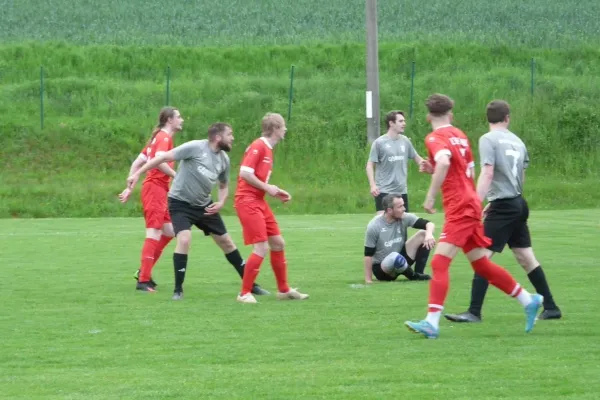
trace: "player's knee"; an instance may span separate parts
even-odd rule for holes
[[[268,242],[261,242],[259,243],[255,243],[253,246],[253,253],[263,258],[265,257],[268,250],[269,246]]]
[[[419,244],[423,244],[425,242],[426,232],[427,231],[421,230],[414,235],[414,237],[418,240]]]
[[[273,236],[268,238],[269,248],[273,251],[283,251],[285,247],[285,242],[282,236],[280,235],[276,235],[278,236]]]
[[[529,273],[539,265],[539,263],[536,258],[531,247],[527,248],[513,248],[512,250],[516,260],[525,270],[525,271]]]
[[[146,238],[157,240],[159,240],[162,233],[161,229],[151,228],[147,228],[146,231]]]
[[[222,250],[225,254],[227,254],[235,250],[237,248],[236,247],[234,243],[229,234],[225,234],[220,236],[212,235],[213,238],[217,244]]]
[[[191,231],[189,230],[185,230],[180,232],[177,234],[177,248],[180,250],[184,250],[186,251],[186,253],[189,248],[191,241],[191,236],[192,238]]]

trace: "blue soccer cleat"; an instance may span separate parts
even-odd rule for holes
[[[543,296],[536,294],[531,294],[532,300],[530,304],[525,307],[526,321],[525,333],[530,333],[533,329],[535,324],[538,311],[543,305]]]
[[[425,337],[429,339],[433,339],[438,338],[439,334],[439,329],[434,328],[428,321],[422,320],[423,321],[416,322],[406,321],[405,324],[409,330],[415,333],[421,334],[425,336]]]

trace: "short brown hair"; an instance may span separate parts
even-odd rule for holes
[[[436,93],[429,96],[426,103],[426,106],[430,114],[435,117],[439,117],[443,116],[447,114],[452,110],[454,105],[454,101],[449,97],[445,95]]]
[[[227,128],[231,128],[230,124],[219,122],[212,124],[208,129],[208,137],[211,142],[215,139],[217,135],[223,134],[225,132]]]
[[[386,126],[389,130],[391,123],[395,123],[397,119],[397,115],[403,115],[401,116],[405,117],[405,115],[403,111],[397,110],[396,111],[392,111],[387,114],[386,117]]]
[[[276,113],[267,113],[262,120],[262,130],[263,134],[268,134],[265,136],[270,136],[274,130],[280,128],[285,122],[283,118],[280,114]]]
[[[506,117],[510,115],[510,106],[506,101],[502,100],[494,100],[487,105],[486,109],[487,119],[489,123],[500,123],[505,121]]]
[[[402,196],[397,194],[388,194],[382,198],[382,205],[386,213],[388,209],[393,209],[394,207],[394,203],[395,199],[401,199],[403,200]]]

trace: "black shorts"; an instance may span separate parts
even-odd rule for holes
[[[373,273],[377,280],[382,281],[395,281],[399,276],[393,277],[384,272],[381,267],[381,263],[377,263],[372,265],[372,269]],[[413,265],[415,261],[407,255],[405,247],[403,247],[399,254],[400,254],[406,259],[409,266]]]
[[[376,197],[375,198],[375,203],[376,211],[384,211],[382,202],[383,198],[388,194],[386,193],[381,193]],[[403,194],[401,195],[404,201],[405,211],[409,213],[408,198],[407,194]]]
[[[227,233],[225,225],[219,213],[210,215],[205,215],[206,209],[212,202],[205,207],[193,206],[186,202],[168,197],[168,206],[175,235],[184,230],[190,230],[192,225],[203,231],[206,237],[211,234],[221,236]]]
[[[487,248],[497,253],[501,253],[507,243],[510,248],[526,248],[531,247],[531,238],[527,222],[529,215],[529,209],[526,200],[521,196],[515,198],[495,200],[491,202],[487,215],[484,221],[484,234],[492,240],[492,245]]]

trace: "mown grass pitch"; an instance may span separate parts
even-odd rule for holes
[[[491,288],[485,303],[483,324],[459,325],[443,320],[439,340],[426,340],[408,332],[402,325],[403,320],[420,318],[425,315],[428,284],[411,282],[379,283],[367,288],[351,288],[362,281],[363,230],[371,215],[283,216],[279,218],[286,239],[290,282],[312,295],[306,302],[277,302],[274,296],[259,298],[259,305],[244,305],[234,302],[240,281],[217,248],[197,231],[194,235],[183,302],[170,301],[173,278],[171,255],[175,244],[170,244],[155,270],[159,292],[152,294],[135,292],[132,275],[137,267],[143,236],[142,219],[0,220],[0,253],[2,257],[0,301],[2,308],[0,315],[0,397],[10,399],[233,399],[267,398],[380,399],[384,398],[421,399],[596,399],[599,392],[598,295],[597,241],[600,218],[600,210],[575,211],[532,212],[531,227],[536,253],[546,272],[555,297],[565,316],[561,321],[540,321],[532,334],[524,334],[524,316],[518,303]],[[445,311],[460,312],[467,307],[472,273],[461,254],[451,268],[451,287]],[[532,289],[523,272],[506,252],[495,260],[508,267],[525,287]],[[275,292],[274,278],[267,262],[257,280],[267,288]],[[233,218],[225,219],[235,241],[241,244],[240,224]],[[439,234],[441,216],[434,216]],[[241,248],[245,257],[250,249]]]

